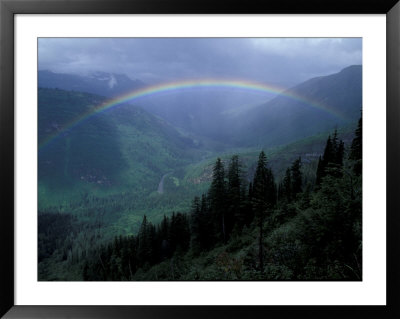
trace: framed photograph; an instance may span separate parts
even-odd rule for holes
[[[1,265],[1,314],[6,318],[39,318],[218,317],[270,316],[275,317],[397,317],[400,313],[397,303],[398,261],[395,244],[399,239],[396,194],[399,122],[399,5],[395,0],[383,3],[352,1],[344,7],[330,1],[317,6],[309,1],[265,4],[227,5],[214,3],[95,1],[1,2],[1,159],[3,183],[1,225],[2,252]]]

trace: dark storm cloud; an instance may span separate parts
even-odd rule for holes
[[[133,79],[138,79],[148,83],[162,82],[194,78],[235,78],[286,85],[291,85],[305,80],[311,77],[333,73],[349,65],[362,63],[361,39],[343,38],[272,38],[268,39],[258,38],[183,38],[158,38],[136,39],[121,38],[69,39],[47,39],[39,39],[39,69],[45,69],[61,73],[76,73],[85,74],[95,71],[101,71],[126,74]]]

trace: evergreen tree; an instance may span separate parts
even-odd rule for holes
[[[219,237],[225,242],[227,238],[226,233],[226,223],[225,219],[226,215],[226,190],[225,173],[223,164],[220,158],[218,158],[215,165],[213,169],[213,177],[210,189],[209,191],[210,207],[213,217],[213,218],[217,231],[220,235]]]
[[[164,215],[163,219],[160,226],[160,238],[165,239],[169,238],[168,237],[169,227],[169,218]]]
[[[147,239],[149,242],[150,250],[148,254],[148,261],[150,265],[156,263],[157,259],[157,252],[158,250],[156,238],[156,226],[151,223],[149,223],[148,228],[148,239]]]
[[[152,254],[151,229],[151,225],[147,220],[147,219],[146,215],[144,215],[138,236],[138,248],[137,255],[138,261],[141,266],[150,261],[151,259]]]
[[[317,169],[316,176],[316,183],[315,183],[318,187],[321,184],[323,176],[324,176],[324,168],[325,170],[324,164],[322,160],[321,156],[319,156]]]
[[[190,245],[190,226],[186,214],[178,213],[176,215],[174,212],[171,218],[170,235],[171,247],[173,252],[177,251],[181,253],[187,251]]]
[[[275,207],[277,199],[277,189],[272,171],[270,168],[268,169],[267,170],[267,190],[266,199],[269,205],[269,208],[271,208]]]
[[[202,222],[203,222],[201,214],[202,214],[200,198],[197,195],[192,202],[191,217],[191,240],[192,248],[194,253],[197,254],[202,250],[203,234],[203,227]]]
[[[333,162],[335,157],[334,153],[334,146],[333,142],[335,142],[337,141],[337,137],[334,137],[333,141],[331,137],[329,134],[328,140],[327,140],[323,156],[323,161],[325,164],[331,162]]]
[[[259,230],[259,268],[262,274],[264,269],[263,232],[264,223],[267,217],[271,213],[276,201],[276,187],[274,181],[273,175],[271,170],[267,168],[267,159],[265,154],[262,150],[259,157],[255,174],[253,181],[252,192],[252,204],[254,211],[256,220]]]
[[[333,158],[335,155],[335,151],[339,143],[337,129],[335,129],[332,137],[332,142],[333,154]]]
[[[358,125],[356,130],[354,139],[353,139],[350,151],[349,159],[354,161],[353,168],[354,173],[358,176],[360,176],[362,172],[362,118],[360,118],[358,122]]]
[[[287,202],[291,202],[292,196],[292,184],[291,171],[288,167],[287,169],[281,187],[281,196],[282,198],[287,200]]]
[[[203,194],[201,200],[200,212],[201,232],[202,236],[201,237],[201,248],[206,250],[211,248],[215,241],[216,236],[215,231],[216,230],[212,212],[211,213],[210,207],[209,200],[206,194]]]
[[[323,178],[328,175],[338,177],[342,176],[342,172],[344,151],[344,145],[343,141],[339,141],[337,137],[337,131],[335,131],[332,139],[329,135],[325,148],[324,153],[322,158],[320,157],[319,159],[316,177],[316,185],[320,186]]]
[[[254,219],[254,210],[252,204],[253,190],[253,186],[252,182],[250,182],[248,187],[248,191],[245,202],[245,214],[244,212],[245,218],[245,225],[248,226],[249,226]]]
[[[239,231],[241,231],[245,225],[246,224],[246,220],[249,218],[248,214],[252,214],[249,211],[249,203],[248,194],[247,183],[245,179],[243,178],[241,187],[240,196],[240,203],[239,214],[236,218],[236,224]]]
[[[300,157],[296,160],[295,160],[290,169],[291,175],[292,176],[291,185],[292,197],[295,198],[297,194],[301,193],[302,191],[302,182],[301,163],[301,157]]]
[[[334,134],[332,140],[332,152],[329,159],[325,162],[328,166],[330,165],[335,168],[341,168],[343,165],[344,148],[344,144],[342,140],[338,140],[337,134],[337,130],[335,128]]]
[[[231,159],[228,169],[227,201],[228,199],[227,205],[226,228],[226,232],[228,237],[232,229],[236,223],[239,227],[243,227],[245,218],[244,213],[244,209],[242,205],[243,195],[243,183],[241,165],[239,161],[239,157],[235,154]]]
[[[340,167],[344,166],[343,165],[344,149],[344,142],[342,141],[340,141],[337,147],[336,158],[336,164]]]
[[[161,222],[157,228],[156,234],[157,252],[157,260],[160,262],[164,260],[169,257],[170,257],[170,249],[168,240],[169,228],[169,218],[164,215],[162,222]]]

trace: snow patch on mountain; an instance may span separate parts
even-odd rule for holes
[[[110,78],[108,84],[110,89],[111,89],[118,84],[116,79],[112,73],[110,76]]]

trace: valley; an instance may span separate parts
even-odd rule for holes
[[[229,112],[207,108],[207,116],[200,117],[200,110],[187,112],[184,106],[177,104],[170,114],[161,108],[142,99],[122,103],[117,107],[97,111],[98,105],[107,105],[109,99],[125,91],[132,83],[122,76],[116,77],[98,73],[96,81],[92,83],[86,79],[43,72],[39,77],[38,102],[38,164],[39,280],[94,280],[87,271],[95,272],[97,255],[118,239],[130,246],[129,238],[141,235],[145,221],[160,228],[163,222],[169,223],[176,218],[190,219],[195,198],[200,198],[212,188],[216,163],[219,159],[226,170],[234,157],[238,155],[242,174],[241,181],[243,189],[247,189],[257,174],[260,152],[264,150],[269,167],[277,185],[284,183],[288,168],[301,157],[302,190],[315,189],[316,174],[329,137],[335,135],[345,146],[343,157],[348,158],[361,110],[361,66],[352,66],[336,74],[309,80],[271,98],[266,102],[239,112]],[[245,258],[242,248],[256,240],[256,226],[249,223],[242,236],[235,232],[238,248],[233,248],[235,242],[219,242],[210,255],[221,263],[229,263],[231,268],[241,258]],[[136,276],[131,275],[128,280],[155,280],[153,262],[141,265]],[[190,257],[191,252],[180,256],[182,262],[201,264],[208,269],[205,255]],[[121,83],[125,80],[128,86],[117,90],[113,77]],[[192,280],[197,275],[182,270],[183,277]],[[137,80],[133,86],[139,91],[145,84]],[[227,249],[237,253],[234,257],[224,255]],[[201,279],[208,279],[206,272],[201,271]],[[88,91],[76,91],[85,87]],[[102,85],[108,85],[107,91]]]

